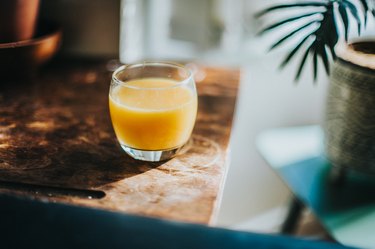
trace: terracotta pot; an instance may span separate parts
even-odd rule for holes
[[[337,49],[338,59],[334,65],[330,80],[330,88],[328,93],[326,115],[324,128],[326,141],[325,142],[326,153],[327,157],[342,173],[348,169],[363,172],[370,175],[375,175],[375,77],[375,41],[368,41],[366,42],[358,42],[346,45],[341,44]]]
[[[31,39],[34,35],[38,13],[39,0],[0,0],[0,43],[6,43]]]

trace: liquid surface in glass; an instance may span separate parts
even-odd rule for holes
[[[121,144],[135,149],[148,150],[162,150],[175,148],[181,146],[186,143],[190,136],[194,126],[197,109],[197,96],[192,90],[176,81],[163,78],[145,78],[125,82],[126,86],[117,85],[112,91],[109,98],[110,113],[115,132]]]

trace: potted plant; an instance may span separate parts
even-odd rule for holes
[[[295,79],[298,80],[308,58],[312,59],[314,80],[317,78],[319,60],[323,63],[326,73],[330,75],[330,87],[328,95],[324,127],[325,135],[325,150],[327,158],[333,163],[334,169],[342,175],[349,169],[364,172],[370,175],[375,175],[375,112],[371,110],[375,104],[375,40],[369,41],[349,42],[349,29],[355,24],[359,37],[369,18],[375,17],[374,0],[330,0],[308,1],[301,1],[282,3],[265,9],[257,14],[257,18],[262,18],[267,14],[294,9],[303,8],[303,13],[288,17],[270,25],[260,31],[260,35],[294,22],[302,22],[299,26],[286,34],[272,45],[271,50],[276,48],[299,34],[301,38],[285,58],[280,66],[283,67],[300,52],[302,52],[301,62],[297,70]],[[330,70],[330,65],[333,60],[333,70]]]

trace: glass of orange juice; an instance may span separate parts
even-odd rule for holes
[[[178,64],[162,62],[143,62],[145,63],[125,65],[120,67],[113,73],[110,87],[109,98],[109,103],[110,113],[114,130],[118,140],[122,148],[127,154],[136,159],[147,161],[161,161],[171,158],[179,153],[190,138],[195,122],[197,111],[197,94],[194,79],[191,71],[187,68]]]

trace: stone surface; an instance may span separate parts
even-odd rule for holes
[[[227,168],[227,151],[239,79],[239,71],[234,69],[207,68],[195,65],[199,98],[198,116],[194,132],[186,153],[168,161],[159,163],[149,163],[134,160],[121,151],[112,129],[108,111],[108,92],[113,62],[60,61],[52,64],[32,80],[21,83],[2,83],[0,94],[0,191],[46,200],[156,217],[208,224],[213,222],[220,197]]]

